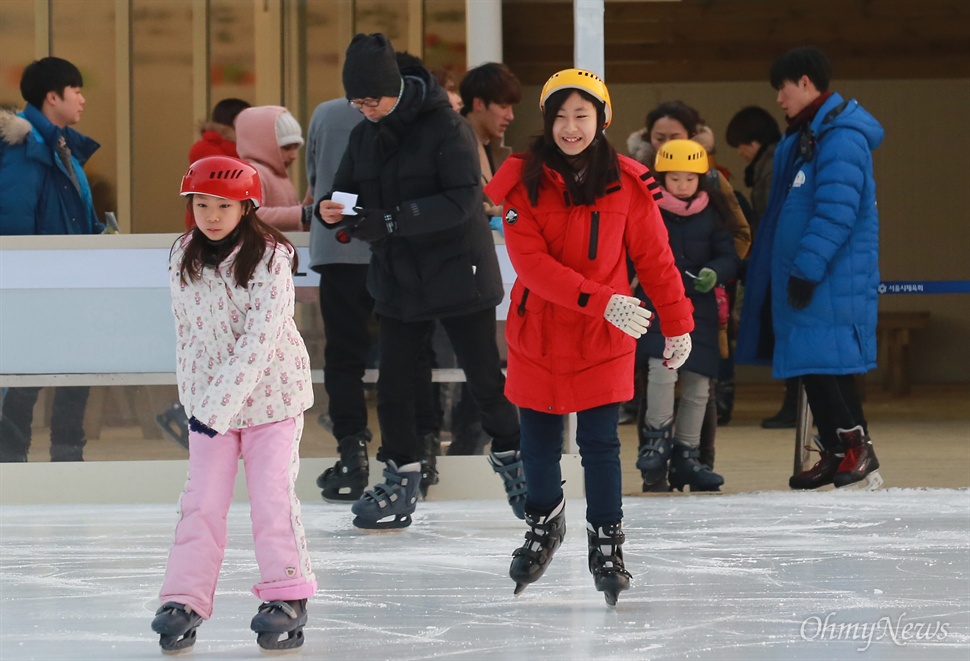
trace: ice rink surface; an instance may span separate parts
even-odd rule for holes
[[[625,498],[626,562],[635,579],[614,610],[609,610],[587,571],[583,501],[567,501],[567,538],[543,579],[515,598],[507,573],[511,551],[522,543],[524,527],[501,501],[444,501],[420,503],[411,528],[398,532],[364,533],[352,528],[349,507],[304,501],[303,516],[320,589],[310,605],[305,647],[284,658],[377,660],[714,659],[718,661],[772,659],[970,659],[970,490],[886,490],[875,492],[766,493]],[[0,507],[0,660],[27,659],[162,659],[150,626],[176,517],[174,505],[22,505]],[[248,590],[258,580],[246,505],[235,504],[229,516],[229,544],[212,617],[199,628],[195,649],[179,659],[264,659],[248,626],[259,602]]]

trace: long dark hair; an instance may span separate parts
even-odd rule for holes
[[[268,265],[272,265],[276,247],[280,245],[286,246],[292,252],[292,268],[291,272],[295,273],[298,267],[298,255],[293,245],[283,233],[261,221],[256,214],[256,209],[252,202],[243,200],[243,214],[239,223],[232,233],[222,241],[214,242],[210,241],[198,226],[183,234],[176,243],[180,242],[184,236],[190,235],[190,240],[186,243],[179,266],[180,278],[183,286],[200,279],[204,266],[219,265],[239,244],[240,248],[233,263],[233,277],[237,287],[246,288],[260,262],[268,249],[272,252]],[[188,207],[191,213],[193,196],[188,196]]]
[[[542,181],[543,165],[548,166],[562,175],[573,204],[582,205],[594,204],[596,198],[604,196],[607,186],[619,178],[618,154],[602,132],[605,121],[605,105],[583,90],[576,88],[565,88],[552,94],[546,101],[543,114],[543,133],[532,140],[522,177],[532,205],[537,205]],[[573,92],[578,92],[582,98],[592,103],[596,110],[597,120],[596,138],[582,153],[572,157],[564,155],[556,146],[552,131],[557,114],[566,100]],[[580,180],[576,175],[580,172],[584,173]]]

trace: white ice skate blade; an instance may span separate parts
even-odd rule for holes
[[[878,470],[869,474],[864,479],[841,487],[837,487],[838,490],[857,490],[874,491],[879,489],[883,486],[884,481]]]

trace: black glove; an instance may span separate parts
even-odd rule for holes
[[[392,212],[379,209],[369,209],[354,207],[358,215],[349,217],[346,231],[353,238],[369,242],[375,242],[388,236],[396,231],[397,225]]]
[[[314,209],[313,205],[308,205],[301,208],[301,223],[305,229],[308,229],[312,222],[314,215]]]
[[[217,432],[200,421],[196,417],[192,416],[189,420],[189,429],[196,432],[201,433],[211,438],[216,437]]]
[[[788,300],[789,304],[793,309],[798,310],[806,308],[809,304],[812,298],[816,283],[794,276],[790,276],[788,282]]]

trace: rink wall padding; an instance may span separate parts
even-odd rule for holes
[[[187,472],[187,460],[153,460],[147,461],[52,462],[0,463],[0,505],[21,504],[114,503],[119,504],[156,503],[175,503],[184,485]],[[506,499],[501,480],[492,470],[484,456],[438,457],[440,483],[429,490],[429,500]],[[315,483],[316,477],[335,462],[337,458],[307,458],[301,460],[300,476],[297,483],[297,494],[304,503],[321,502],[321,494]],[[581,498],[584,493],[582,469],[579,456],[570,454],[561,459],[566,498]],[[248,501],[242,462],[233,494],[236,501]],[[371,485],[380,481],[383,464],[371,460]]]

